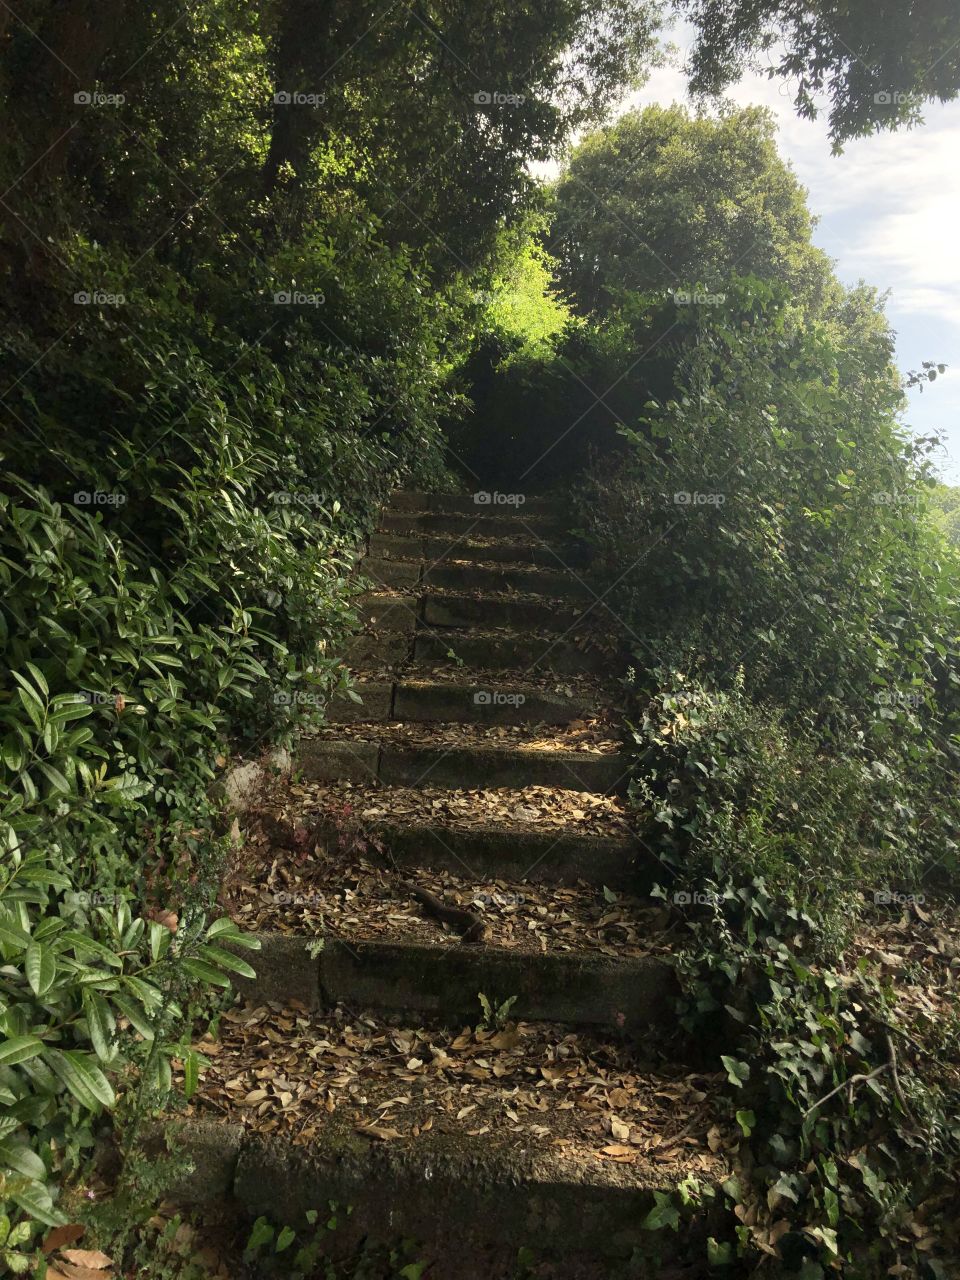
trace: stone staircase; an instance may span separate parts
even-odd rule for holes
[[[224,1015],[219,1043],[200,1045],[209,1057],[187,1134],[200,1159],[204,1196],[227,1192],[249,1212],[291,1221],[330,1201],[349,1206],[352,1235],[421,1239],[435,1277],[509,1276],[519,1247],[562,1253],[568,1269],[543,1274],[598,1275],[597,1257],[660,1256],[664,1237],[641,1229],[655,1195],[689,1175],[711,1184],[723,1173],[716,1142],[704,1145],[715,1081],[664,1055],[676,1023],[668,914],[648,897],[657,866],[631,833],[620,798],[625,784],[613,681],[620,668],[589,585],[585,550],[569,537],[562,503],[542,497],[506,513],[466,497],[402,493],[394,496],[360,568],[371,588],[360,611],[364,628],[348,652],[360,702],[345,696],[330,706],[327,725],[299,746],[297,779],[286,788],[268,835],[230,889],[231,914],[261,938],[256,980],[239,983],[249,1003]],[[471,943],[417,901],[411,885],[476,916],[483,939]],[[707,1228],[695,1215],[688,1242]]]

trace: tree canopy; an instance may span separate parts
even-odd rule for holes
[[[695,24],[697,34],[690,65],[692,90],[707,95],[721,93],[749,66],[795,82],[795,105],[800,115],[813,118],[825,109],[835,150],[853,138],[920,122],[924,101],[951,101],[960,93],[960,9],[950,0],[852,0],[846,3],[798,0],[676,0],[676,8]]]
[[[762,108],[727,109],[716,118],[690,115],[683,107],[651,107],[621,116],[614,124],[588,135],[574,150],[554,190],[556,211],[549,244],[559,261],[560,280],[583,313],[608,311],[624,293],[660,289],[720,291],[729,273],[771,276],[785,281],[801,304],[816,305],[829,283],[828,259],[810,242],[813,225],[802,186],[777,152],[773,119]]]

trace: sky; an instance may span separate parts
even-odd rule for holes
[[[880,134],[848,143],[842,155],[832,156],[825,119],[803,120],[795,114],[790,86],[751,72],[730,89],[727,96],[739,104],[768,106],[778,120],[780,151],[808,191],[810,211],[820,219],[813,240],[834,258],[839,279],[850,286],[861,279],[891,293],[885,309],[897,334],[897,363],[902,371],[919,369],[924,359],[947,364],[946,374],[912,395],[905,421],[920,435],[942,434],[944,449],[935,456],[945,482],[960,485],[960,101],[924,105],[925,124],[915,130]],[[685,76],[677,67],[656,69],[644,87],[625,101],[623,109],[652,104],[688,103]],[[682,49],[689,32],[681,26],[669,36]]]

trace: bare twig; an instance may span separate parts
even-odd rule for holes
[[[876,1023],[884,1028],[887,1032],[891,1032],[899,1036],[909,1043],[914,1050],[922,1055],[937,1061],[937,1055],[929,1050],[909,1033],[901,1028],[894,1025],[875,1015],[871,1015]]]
[[[847,1088],[850,1092],[850,1098],[852,1102],[852,1091],[855,1085],[866,1082],[878,1076],[891,1069],[891,1064],[890,1060],[868,1073],[858,1073],[843,1082],[809,1107],[803,1114],[803,1120],[833,1097]]]

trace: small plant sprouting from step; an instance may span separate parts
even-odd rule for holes
[[[448,648],[446,652],[446,657],[453,662],[458,669],[463,669],[465,665],[464,659],[457,654],[454,649]]]
[[[341,1208],[335,1201],[329,1201],[329,1215],[322,1222],[320,1210],[308,1210],[306,1216],[307,1227],[299,1232],[287,1225],[278,1228],[267,1217],[261,1216],[254,1223],[244,1250],[244,1260],[248,1263],[256,1262],[266,1275],[283,1275],[286,1280],[304,1280],[315,1273],[318,1262],[322,1256],[326,1237],[338,1228],[338,1213]],[[353,1206],[345,1206],[346,1217],[352,1213]],[[295,1243],[298,1247],[293,1255],[288,1252]]]
[[[514,995],[508,998],[498,1005],[493,1002],[488,996],[479,991],[478,995],[483,1015],[481,1026],[488,1030],[499,1030],[503,1028],[508,1020],[509,1014],[518,997]]]

